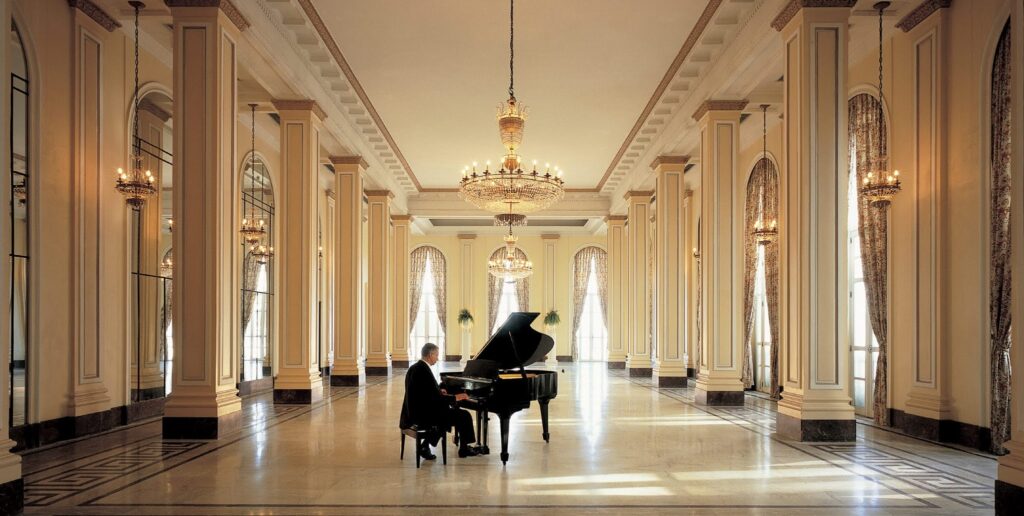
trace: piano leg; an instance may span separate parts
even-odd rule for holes
[[[487,445],[488,423],[489,416],[487,410],[477,410],[477,439],[476,448],[479,454],[489,454],[489,449]]]
[[[545,442],[549,442],[549,434],[548,411],[548,407],[549,399],[539,399],[538,402],[540,407],[542,422],[542,436]]]
[[[510,414],[499,414],[497,418],[501,420],[502,426],[502,466],[509,462],[509,419],[513,416]]]

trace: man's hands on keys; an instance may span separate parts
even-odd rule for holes
[[[447,396],[448,394],[446,390],[446,389],[441,388],[443,389],[440,389],[441,394]]]
[[[456,401],[460,401],[469,399],[468,395],[464,393],[459,393],[455,395],[455,399]]]

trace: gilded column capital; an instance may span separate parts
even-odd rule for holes
[[[802,8],[851,8],[856,4],[856,0],[790,0],[771,23],[771,27],[778,31],[782,31],[785,27],[796,15]]]
[[[164,0],[164,3],[170,8],[184,8],[195,7],[218,8],[232,23],[239,31],[243,31],[249,28],[250,24],[232,2],[228,0]]]

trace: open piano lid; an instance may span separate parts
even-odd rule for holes
[[[474,359],[492,361],[501,369],[512,369],[528,366],[543,359],[552,349],[554,345],[553,339],[549,336],[533,329],[530,324],[541,314],[534,312],[513,312],[489,339],[477,354]]]

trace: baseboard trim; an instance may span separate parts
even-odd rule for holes
[[[461,361],[461,354],[455,354],[453,355],[445,355],[445,361],[450,362],[456,362]]]
[[[908,413],[902,410],[890,408],[889,410],[892,427],[910,436],[932,441],[953,444],[988,452],[991,446],[991,433],[989,428],[979,426],[954,420],[939,420]]]
[[[1006,515],[1007,516],[1020,514],[1021,507],[1024,507],[1024,487],[997,480],[994,487],[995,491],[995,515],[1000,516]]]
[[[574,362],[574,359],[572,355],[556,355],[556,360],[559,362]]]

